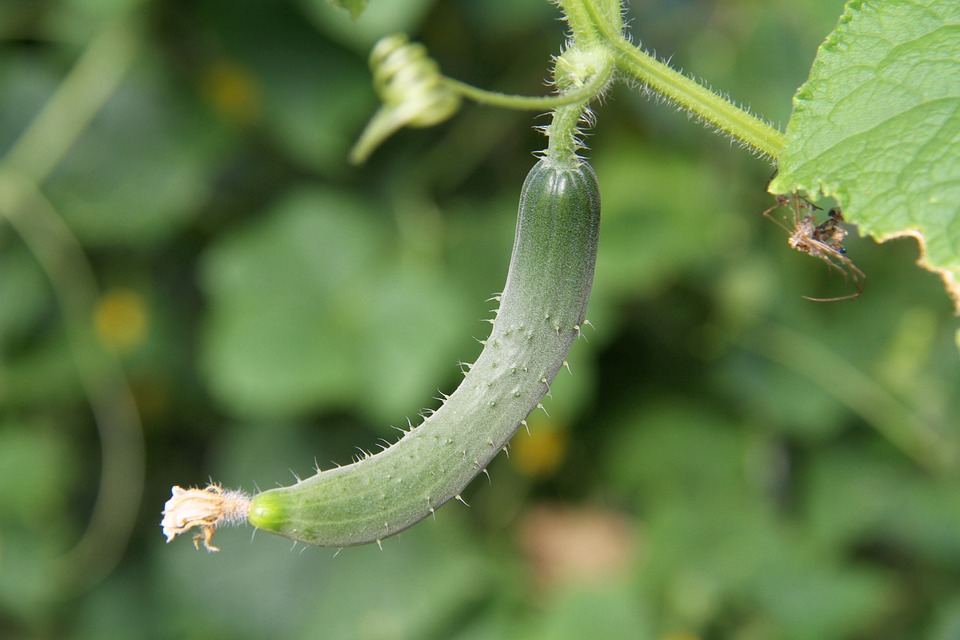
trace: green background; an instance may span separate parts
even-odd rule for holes
[[[912,239],[880,245],[850,234],[847,254],[869,278],[859,301],[823,304],[800,298],[845,295],[852,285],[821,262],[788,249],[786,232],[760,214],[774,202],[764,190],[772,167],[634,88],[618,85],[596,109],[597,125],[586,138],[604,198],[601,244],[588,327],[542,412],[463,498],[379,548],[307,549],[246,527],[217,532],[218,555],[195,551],[188,538],[165,545],[158,522],[172,485],[204,485],[209,478],[250,491],[277,486],[375,447],[459,382],[458,362],[475,359],[506,272],[520,186],[544,141],[534,129],[545,116],[469,105],[436,129],[401,131],[358,169],[345,156],[376,105],[365,57],[376,37],[400,30],[425,43],[446,74],[488,89],[538,95],[564,36],[557,9],[546,2],[374,0],[356,24],[318,0],[261,1],[9,0],[0,4],[0,156],[10,149],[98,33],[125,13],[139,52],[125,79],[40,188],[81,245],[102,292],[88,309],[62,307],[32,249],[0,213],[0,638],[161,638],[554,639],[577,638],[703,639],[960,638],[960,504],[957,322],[937,277],[918,268]],[[840,1],[648,1],[632,3],[628,19],[641,44],[783,126],[791,99],[841,10]],[[97,426],[74,362],[83,336],[82,326],[120,358],[139,408],[147,464],[139,512],[106,503],[112,523],[135,518],[132,538],[102,545],[87,566],[62,557],[84,533],[98,493],[102,460]],[[113,570],[78,592],[64,588],[64,574],[83,584],[90,566]],[[139,455],[115,461],[136,485]],[[93,539],[110,542],[117,531],[93,530]]]

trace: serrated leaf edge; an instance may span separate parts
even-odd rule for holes
[[[960,284],[957,280],[956,275],[951,269],[932,266],[927,260],[925,236],[923,232],[915,228],[908,228],[903,230],[880,236],[874,236],[879,243],[885,243],[889,241],[907,237],[913,238],[918,242],[919,254],[916,264],[926,270],[936,274],[942,279],[944,286],[954,305],[954,314],[960,317]]]

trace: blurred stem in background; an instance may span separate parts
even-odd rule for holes
[[[815,339],[788,327],[771,322],[739,341],[742,346],[802,375],[834,396],[907,456],[930,472],[941,474],[953,472],[956,466],[957,444],[948,437],[948,431],[926,419],[913,404],[903,401],[878,381]]]
[[[0,222],[5,220],[16,231],[47,274],[59,305],[80,381],[92,409],[100,440],[102,469],[98,494],[86,532],[73,549],[56,561],[63,588],[57,594],[67,598],[94,585],[112,570],[122,555],[130,537],[142,495],[144,475],[144,447],[141,424],[134,398],[117,358],[99,345],[93,326],[93,311],[100,296],[95,274],[79,242],[42,191],[42,185],[119,86],[137,58],[139,47],[137,30],[129,17],[107,24],[91,42],[48,102],[0,161]]]

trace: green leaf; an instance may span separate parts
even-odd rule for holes
[[[75,444],[64,432],[64,425],[38,415],[29,416],[24,412],[8,411],[0,421],[0,466],[3,470],[3,481],[0,485],[0,543],[3,553],[0,575],[0,608],[13,620],[20,618],[35,622],[49,616],[51,609],[47,605],[60,591],[58,573],[50,570],[50,559],[64,553],[75,533],[72,509],[75,499],[68,497],[80,491],[78,468],[83,466],[73,448]]]
[[[932,480],[917,470],[906,466],[887,452],[864,451],[860,448],[845,447],[823,454],[809,466],[806,476],[806,506],[811,524],[811,536],[825,545],[855,547],[869,544],[878,545],[946,566],[960,566],[960,542],[956,535],[960,522],[960,483],[950,478]]]
[[[317,29],[333,40],[356,52],[366,59],[373,44],[383,36],[393,33],[416,33],[420,31],[421,25],[434,4],[434,0],[381,0],[374,2],[374,7],[359,17],[359,12],[350,11],[350,17],[338,9],[346,8],[342,5],[338,6],[338,0],[298,0],[303,11]],[[360,76],[369,83],[369,75],[365,73]],[[325,70],[333,70],[333,64],[326,64]],[[367,5],[367,0],[362,0],[363,6]],[[349,4],[351,0],[344,0]]]
[[[12,350],[15,350],[25,342],[31,331],[35,331],[47,307],[47,285],[44,274],[35,261],[22,246],[8,246],[4,242],[0,247],[0,299],[16,301],[16,304],[0,304],[0,361]]]
[[[12,529],[15,525],[25,527],[35,536],[52,527],[51,521],[63,517],[68,502],[64,492],[76,474],[76,464],[67,438],[57,430],[56,426],[40,418],[18,419],[7,418],[0,422],[0,462],[5,470],[5,479],[0,488],[0,500],[4,505],[5,524]]]
[[[160,243],[193,221],[200,207],[209,196],[211,186],[228,143],[225,131],[203,114],[174,102],[164,94],[164,79],[154,69],[145,67],[129,78],[111,98],[46,183],[46,193],[79,239],[87,246],[105,246],[115,244],[148,246]]]
[[[644,640],[658,637],[653,628],[651,612],[638,599],[634,587],[622,584],[613,578],[607,584],[581,584],[563,588],[559,593],[545,599],[546,603],[540,607],[529,623],[529,631],[513,636],[529,640],[577,640],[588,637],[621,637],[627,628],[632,639]]]
[[[338,9],[343,9],[349,12],[352,19],[356,20],[362,13],[366,7],[368,0],[328,0],[330,5]]]
[[[804,192],[814,197],[818,192],[838,200],[846,218],[858,224],[863,232],[881,241],[909,234],[921,243],[920,264],[940,274],[959,309],[960,305],[960,229],[956,223],[960,203],[960,155],[956,151],[960,144],[960,4],[952,0],[854,0],[849,3],[836,28],[821,46],[807,82],[796,92],[794,113],[787,127],[787,143],[779,160],[780,174],[770,187],[772,193]]]
[[[719,256],[728,255],[745,236],[738,228],[737,207],[730,199],[730,191],[716,181],[702,179],[702,167],[662,147],[648,157],[635,153],[638,140],[621,135],[620,140],[612,141],[596,153],[594,165],[600,178],[603,201],[603,236],[588,316],[594,324],[609,330],[616,319],[616,310],[623,296],[643,294],[658,290],[684,273],[713,269]],[[703,208],[690,203],[710,203],[710,214],[705,216]],[[638,190],[638,185],[658,185],[663,188]]]
[[[783,638],[848,638],[890,606],[893,583],[884,572],[849,559],[808,532],[811,524],[780,512],[762,475],[781,466],[779,447],[756,430],[738,425],[688,402],[666,400],[636,403],[644,408],[623,417],[619,433],[608,456],[614,488],[635,494],[643,515],[644,544],[650,551],[641,576],[645,585],[668,595],[664,612],[695,626],[714,620],[733,617],[742,605],[750,618],[783,631]],[[735,637],[731,632],[717,637]]]
[[[293,190],[252,224],[224,237],[212,247],[204,262],[204,283],[211,300],[203,351],[207,377],[216,395],[231,411],[243,416],[293,416],[318,409],[346,406],[355,402],[374,419],[395,421],[411,409],[408,398],[435,395],[437,379],[456,376],[454,345],[458,344],[464,329],[472,324],[463,296],[450,281],[415,261],[403,262],[386,237],[370,203],[329,190],[307,187]]]
[[[310,6],[300,10],[288,3],[255,3],[238,12],[232,10],[233,3],[220,2],[206,6],[203,19],[214,25],[222,50],[215,64],[225,64],[250,93],[250,122],[257,122],[291,160],[312,172],[330,175],[343,174],[347,154],[366,121],[378,106],[366,62],[369,44],[364,45],[361,57],[319,36],[316,29],[304,20],[304,12],[311,13]],[[354,25],[346,15],[329,7],[325,0],[317,0],[344,34],[352,32]],[[366,16],[360,22],[369,22]]]

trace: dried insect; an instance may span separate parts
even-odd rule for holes
[[[840,208],[831,208],[825,221],[817,225],[815,212],[820,208],[796,194],[777,196],[777,204],[762,214],[786,229],[789,234],[788,243],[791,248],[820,259],[852,281],[856,292],[846,296],[830,298],[803,297],[811,301],[826,302],[857,299],[861,294],[866,276],[846,255],[846,249],[842,244],[848,233],[842,224],[844,220]],[[772,216],[772,212],[781,207],[789,207],[792,213],[792,219],[786,219],[789,226],[782,221]]]
[[[842,244],[847,234],[846,230],[841,224],[844,220],[840,209],[838,207],[828,210],[828,219],[816,227],[813,233],[813,238],[818,241],[823,243],[832,248],[841,254],[846,254],[846,249]]]

